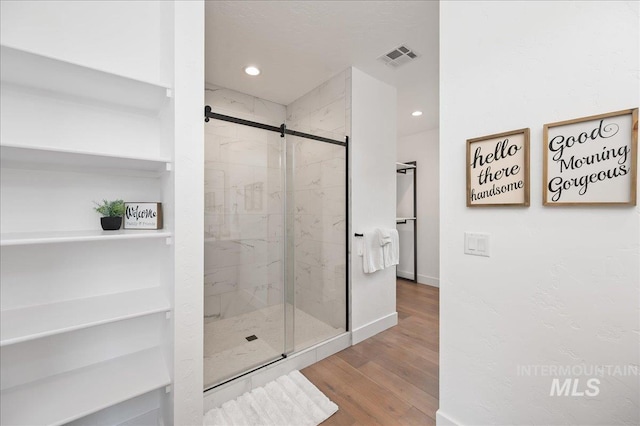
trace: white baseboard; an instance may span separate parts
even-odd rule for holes
[[[397,311],[384,317],[383,317],[357,328],[352,331],[352,341],[354,345],[387,329],[394,326],[398,324],[398,318]]]
[[[436,410],[436,425],[439,426],[462,426],[461,423],[456,421],[444,413],[443,413],[441,409]]]
[[[439,287],[439,278],[429,276],[422,274],[418,274],[418,283],[435,287]],[[413,271],[403,271],[397,270],[396,274],[399,277],[412,280],[413,278]]]

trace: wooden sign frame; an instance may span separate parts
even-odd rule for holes
[[[524,128],[516,130],[475,138],[467,140],[466,165],[466,207],[519,206],[530,206],[530,128]]]
[[[544,125],[543,151],[543,206],[569,206],[636,205],[637,172],[638,108],[635,108],[547,124]]]

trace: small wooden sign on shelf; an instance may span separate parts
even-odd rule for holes
[[[125,202],[124,229],[136,229],[141,230],[145,229],[150,230],[157,230],[163,228],[163,223],[162,204],[158,202]]]

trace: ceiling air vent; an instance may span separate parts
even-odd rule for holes
[[[379,57],[378,59],[390,66],[396,68],[409,62],[417,58],[419,55],[414,51],[405,45],[402,45]]]

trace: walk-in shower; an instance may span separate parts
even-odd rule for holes
[[[306,133],[276,122],[278,114],[258,122],[256,113],[220,108],[205,107],[205,253],[204,384],[206,390],[347,331],[347,231],[348,227],[347,178],[347,137],[342,133],[318,132]],[[257,107],[267,102],[246,96],[246,101]]]

